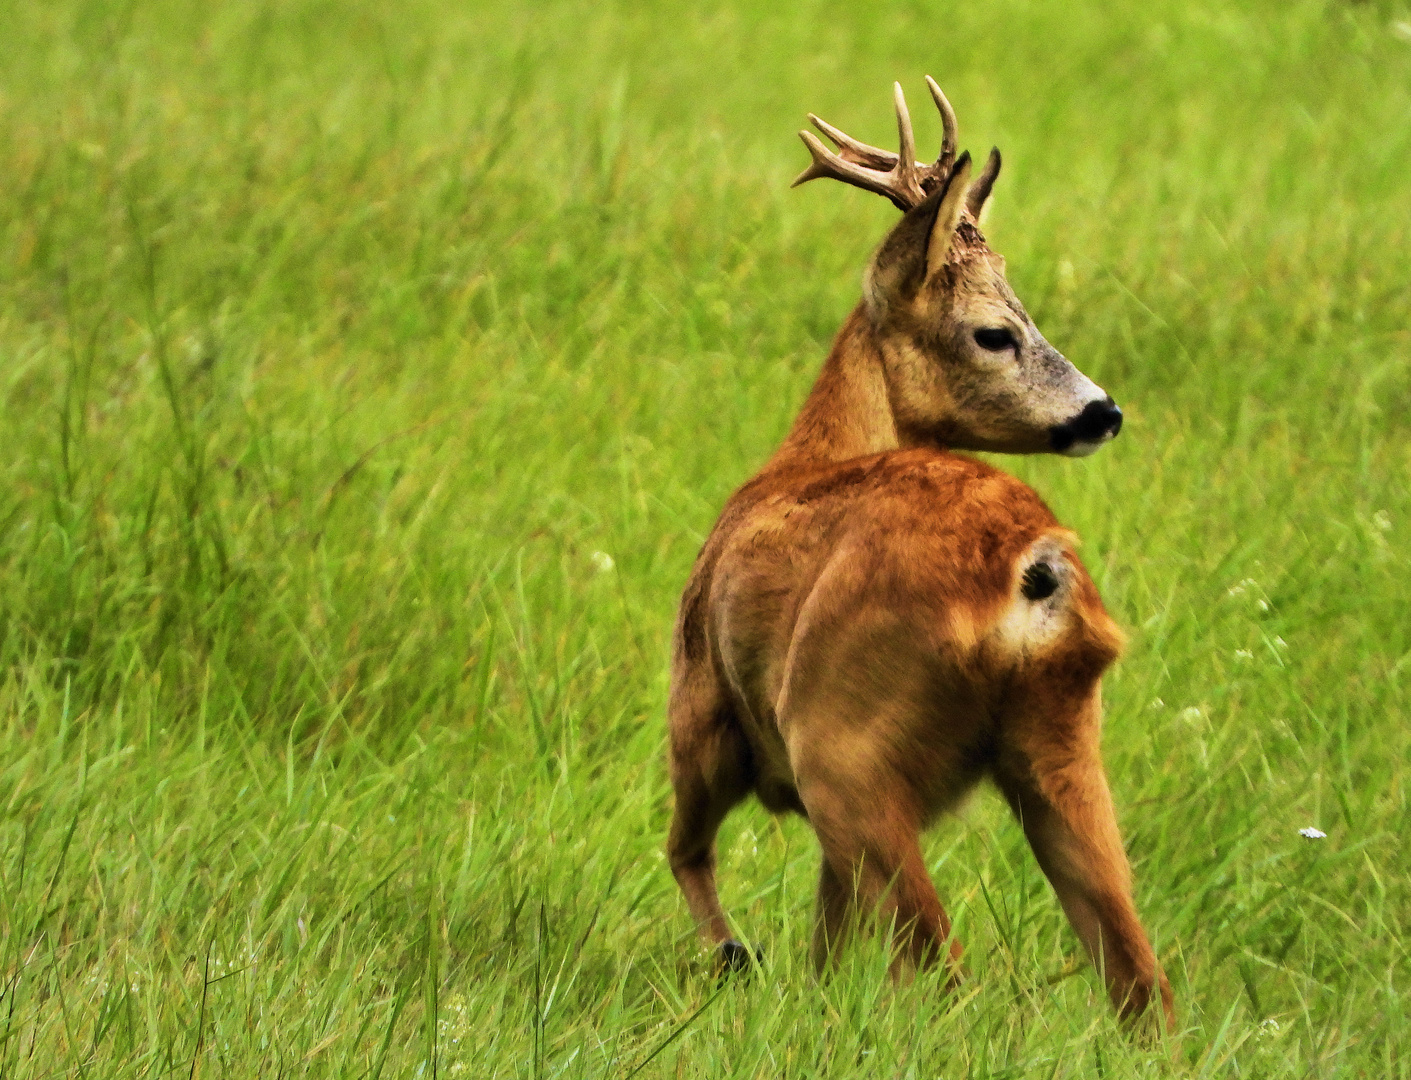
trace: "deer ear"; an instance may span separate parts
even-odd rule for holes
[[[926,265],[927,278],[934,275],[945,263],[955,231],[965,207],[971,169],[971,160],[967,151],[960,156],[952,170],[939,204],[927,244]]]
[[[993,147],[981,174],[971,186],[967,195],[967,209],[972,219],[978,224],[1001,168],[1001,157],[998,147]]]
[[[865,296],[874,317],[882,317],[893,301],[909,299],[922,287],[930,272],[942,265],[964,203],[963,198],[970,167],[969,155],[965,153],[952,170],[945,186],[937,189],[905,215],[887,236],[869,264],[864,283]]]

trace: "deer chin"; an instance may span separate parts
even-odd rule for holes
[[[1057,451],[1060,455],[1075,458],[1090,456],[1112,440],[1115,436],[1110,434],[1096,441],[1075,441],[1064,449]]]

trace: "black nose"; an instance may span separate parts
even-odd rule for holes
[[[1122,425],[1122,412],[1109,395],[1105,400],[1089,402],[1079,414],[1063,424],[1051,429],[1050,440],[1054,450],[1060,452],[1068,450],[1074,443],[1081,442],[1096,443],[1117,435]]]

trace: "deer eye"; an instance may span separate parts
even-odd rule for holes
[[[983,328],[975,331],[973,335],[975,342],[982,348],[988,351],[997,352],[1009,349],[1017,349],[1017,343],[1009,328]]]

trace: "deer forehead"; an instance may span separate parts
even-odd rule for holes
[[[969,293],[957,298],[949,312],[950,320],[976,326],[1010,327],[1019,331],[1021,339],[1028,325],[1028,320],[1021,306],[1007,302],[1006,298],[995,293]]]
[[[967,311],[980,304],[993,304],[1023,319],[1024,309],[1006,279],[1002,259],[988,251],[947,265],[943,273],[935,275],[928,290],[932,303]]]
[[[1018,300],[1007,280],[1003,260],[992,252],[988,251],[965,260],[951,270],[955,283],[954,288],[959,293],[999,296],[1006,304],[1017,305]]]

